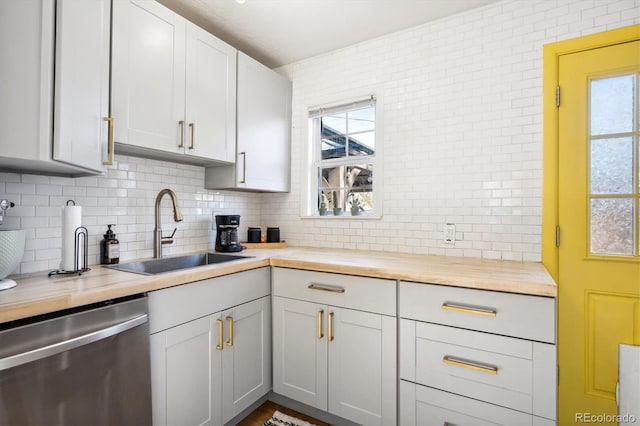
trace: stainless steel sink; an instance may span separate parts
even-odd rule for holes
[[[227,262],[251,258],[255,256],[247,256],[206,252],[196,254],[139,261],[130,262],[106,266],[106,267],[128,272],[131,272],[146,275],[154,275],[179,270],[192,268],[207,265]]]

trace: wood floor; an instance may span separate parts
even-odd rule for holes
[[[272,417],[273,413],[277,410],[285,414],[296,417],[316,425],[317,426],[330,426],[329,424],[318,420],[282,406],[270,401],[267,401],[252,413],[238,424],[238,426],[261,426]]]

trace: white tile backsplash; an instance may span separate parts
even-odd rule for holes
[[[173,222],[171,204],[166,196],[161,203],[162,230],[167,234],[177,227],[174,243],[163,247],[164,253],[170,255],[214,248],[215,236],[213,214],[241,214],[240,236],[246,236],[247,226],[261,226],[261,195],[255,194],[204,190],[204,168],[161,161],[116,155],[116,163],[104,176],[73,178],[66,178],[24,174],[0,173],[0,196],[5,196],[17,205],[9,210],[2,229],[24,229],[28,230],[25,254],[18,273],[26,273],[57,269],[61,260],[62,207],[70,198],[83,208],[83,225],[87,227],[89,235],[89,263],[94,264],[99,262],[99,243],[109,224],[115,224],[114,230],[120,242],[121,261],[152,256],[155,199],[160,189],[169,188],[175,191],[184,220],[179,223]]]

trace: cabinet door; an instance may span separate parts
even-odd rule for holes
[[[179,121],[184,120],[185,79],[185,30],[186,20],[155,1],[133,0],[113,0],[112,76],[112,115],[115,120],[115,140],[119,143],[179,154],[185,150],[180,146],[182,126]]]
[[[268,296],[233,308],[223,313],[222,318],[226,323],[226,341],[222,353],[223,365],[222,369],[223,373],[222,387],[223,391],[223,423],[226,423],[264,395],[268,393],[271,388],[271,313],[270,298]]]
[[[107,159],[108,125],[102,118],[109,116],[109,88],[111,5],[110,0],[89,1],[83,0],[58,0],[56,15],[55,93],[53,158],[59,161],[79,166],[98,172],[103,171],[103,161]]]
[[[0,158],[0,168],[4,170],[20,167],[27,160],[50,160],[52,79],[55,4],[53,0],[2,0],[0,4],[0,52],[3,56],[0,65]]]
[[[328,312],[328,350],[329,412],[361,424],[374,425],[387,425],[396,423],[396,318],[388,316],[330,306]]]
[[[186,118],[185,154],[194,156],[233,163],[235,157],[236,103],[236,49],[227,44],[195,25],[187,22],[186,29]]]
[[[236,178],[238,187],[272,191],[289,191],[290,185],[291,82],[243,53],[238,52],[238,133]]]
[[[151,354],[153,425],[221,425],[220,389],[221,377],[221,351],[215,349],[218,339],[218,328],[214,317],[204,317],[155,334],[150,336]]]
[[[273,388],[275,392],[316,408],[327,411],[327,371],[326,306],[303,301],[278,297],[273,297],[273,361]]]

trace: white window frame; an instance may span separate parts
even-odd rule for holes
[[[383,193],[382,189],[383,173],[382,167],[381,118],[381,102],[375,95],[364,96],[354,97],[355,100],[344,102],[337,102],[326,106],[309,108],[308,119],[308,156],[307,179],[308,183],[306,194],[303,200],[301,216],[305,218],[336,219],[380,219],[382,215],[382,199]],[[351,216],[350,211],[345,211],[339,216],[334,216],[332,212],[325,216],[321,216],[318,211],[318,203],[319,169],[321,165],[325,167],[329,166],[352,165],[364,163],[372,164],[374,172],[374,178],[372,183],[373,203],[372,209],[357,216]],[[358,109],[371,105],[375,106],[375,154],[368,156],[361,156],[327,160],[321,160],[321,138],[319,126],[320,122],[317,118],[324,115]]]

